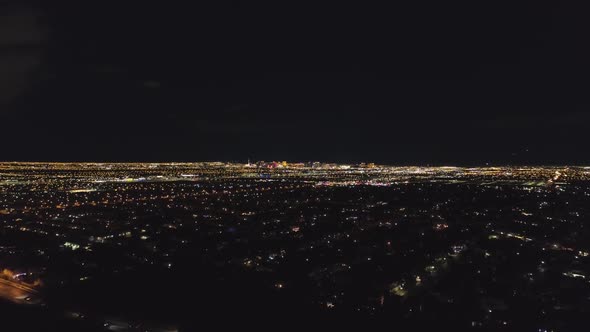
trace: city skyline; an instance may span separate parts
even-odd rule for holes
[[[229,329],[250,324],[272,329],[297,315],[297,324],[337,328],[357,324],[375,329],[380,323],[417,331],[444,327],[459,331],[517,330],[566,331],[585,325],[590,299],[590,235],[585,223],[590,210],[590,167],[393,167],[369,163],[354,165],[319,163],[259,162],[255,164],[214,162],[182,163],[0,163],[0,308],[9,313],[4,323],[21,331],[38,331],[49,326],[58,331],[131,331],[192,332],[209,323]],[[220,320],[219,316],[241,319]]]
[[[360,330],[506,332],[512,331],[565,332],[587,330],[590,314],[590,158],[586,147],[590,130],[590,53],[588,5],[544,0],[516,2],[447,1],[332,2],[244,1],[140,2],[105,0],[1,0],[0,11],[0,325],[10,332],[196,332],[213,325],[216,330]]]

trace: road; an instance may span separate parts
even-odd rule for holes
[[[37,291],[29,287],[4,279],[0,279],[0,298],[2,298],[17,304],[37,304],[41,303],[40,299],[37,293]]]

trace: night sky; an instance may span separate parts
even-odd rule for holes
[[[392,164],[590,164],[587,146],[590,129],[590,51],[588,10],[556,1],[524,1],[507,5],[491,1],[427,2],[406,1],[413,5],[370,6],[364,2],[337,2],[331,5],[276,1],[267,3],[208,1],[216,5],[179,4],[124,1],[26,1],[0,1],[0,160],[63,161],[229,161],[264,160],[359,162],[364,161]]]

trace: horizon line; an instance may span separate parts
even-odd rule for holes
[[[563,164],[559,163],[537,164],[528,164],[524,163],[518,164],[510,164],[506,163],[500,164],[486,163],[485,165],[479,164],[465,165],[439,164],[433,163],[417,164],[409,163],[395,164],[379,163],[370,161],[360,162],[338,162],[328,161],[309,160],[305,161],[287,161],[287,163],[310,163],[332,164],[349,165],[372,164],[376,166],[399,167],[437,167],[441,168],[446,167],[461,168],[480,167],[478,168],[491,167],[579,167],[590,168],[590,164]],[[185,164],[208,163],[244,164],[254,164],[260,162],[281,162],[284,160],[273,160],[271,161],[259,160],[251,162],[237,161],[208,160],[198,161],[20,161],[16,160],[8,161],[0,161],[0,164],[89,164]]]

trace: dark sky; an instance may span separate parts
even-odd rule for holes
[[[514,1],[508,5],[490,1],[426,2],[407,1],[413,5],[372,6],[361,2],[339,2],[329,5],[276,1],[266,3],[210,1],[216,5],[158,3],[127,1],[25,1],[0,1],[0,160],[187,161],[214,160],[271,160],[370,161],[392,164],[590,164],[587,146],[590,129],[590,54],[588,10],[555,1]]]

